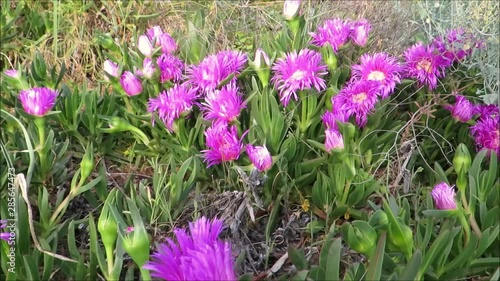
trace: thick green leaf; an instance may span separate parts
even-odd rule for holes
[[[374,254],[370,260],[369,263],[367,270],[366,276],[366,280],[380,280],[384,258],[385,251],[386,237],[387,236],[386,232],[383,232],[380,237]]]
[[[398,276],[400,280],[415,280],[422,262],[422,255],[421,251],[417,249],[414,253],[411,259],[409,260],[400,276]]]
[[[289,257],[294,265],[299,271],[308,269],[308,264],[303,251],[302,249],[299,250],[293,247],[294,246],[290,246],[289,245],[288,250]]]
[[[433,243],[430,248],[426,253],[423,263],[418,272],[416,280],[421,280],[425,273],[426,273],[427,269],[434,259],[438,254],[449,242],[448,238],[450,233],[450,231],[449,230],[445,230],[441,232],[441,233],[436,239]]]

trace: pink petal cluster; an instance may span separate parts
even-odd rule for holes
[[[173,280],[226,280],[230,281],[237,280],[234,268],[234,262],[230,243],[219,240],[218,237],[222,231],[223,227],[222,221],[217,219],[210,221],[207,218],[203,217],[189,224],[190,235],[183,229],[175,229],[174,232],[176,237],[177,243],[168,237],[167,243],[159,245],[157,252],[152,255],[152,260],[146,264],[143,268],[150,270],[152,277],[170,281]]]
[[[366,125],[368,116],[373,110],[378,100],[377,96],[378,88],[378,84],[372,81],[366,81],[362,80],[357,82],[347,84],[337,95],[332,98],[333,111],[348,119],[349,118],[355,115],[357,126],[362,127]]]
[[[163,121],[169,131],[174,131],[173,125],[175,120],[190,112],[198,97],[196,90],[191,88],[185,84],[180,85],[176,84],[171,88],[159,94],[157,98],[150,98],[148,104],[148,112],[152,113],[156,112],[161,120]]]
[[[20,76],[19,72],[17,70],[13,69],[7,69],[9,70],[5,70],[4,73],[7,76],[14,78],[19,78]]]
[[[20,100],[25,112],[32,115],[41,117],[47,114],[54,106],[56,101],[57,93],[56,91],[48,88],[38,87],[26,90],[22,90],[19,95]]]
[[[137,71],[136,74],[140,76],[145,78],[150,79],[153,77],[155,71],[155,67],[154,66],[151,58],[146,57],[143,61],[143,68]]]
[[[272,68],[274,75],[271,80],[280,93],[280,102],[286,107],[293,95],[295,100],[298,100],[297,91],[311,89],[314,87],[317,91],[321,91],[327,87],[323,78],[322,78],[327,72],[327,66],[323,64],[321,54],[313,50],[307,49],[303,49],[298,53],[295,51],[289,53],[283,58],[278,59]]]
[[[205,131],[206,145],[209,149],[201,151],[203,153],[204,161],[208,163],[207,167],[218,164],[223,162],[227,162],[238,159],[243,148],[243,146],[238,136],[237,130],[235,126],[228,128],[228,124],[223,121],[212,123],[214,124]]]
[[[378,95],[383,99],[387,98],[388,96],[392,94],[397,84],[401,83],[400,76],[401,67],[395,58],[385,53],[377,53],[372,55],[368,54],[362,55],[360,59],[361,64],[352,66],[352,78],[357,81],[357,80],[374,81],[378,86]]]
[[[221,88],[220,90],[215,90],[210,92],[206,94],[205,100],[202,104],[202,109],[204,113],[204,118],[208,120],[219,120],[224,121],[229,123],[235,120],[239,115],[242,109],[246,107],[243,101],[242,96],[239,92],[239,88],[233,83],[229,83]]]
[[[269,170],[272,166],[272,158],[270,153],[266,147],[264,146],[255,146],[255,147],[250,144],[246,145],[246,151],[251,161],[256,168],[261,172],[263,172]]]
[[[172,81],[177,82],[181,80],[182,76],[182,72],[184,68],[184,63],[178,58],[171,54],[164,53],[157,58],[157,63],[160,70],[160,81],[163,83],[167,81]]]
[[[438,78],[443,78],[445,75],[444,69],[447,65],[447,62],[439,53],[435,52],[435,47],[423,45],[422,43],[418,43],[408,49],[404,54],[405,60],[404,71],[405,77],[414,78],[418,80],[420,85],[427,85],[432,90],[437,87]]]
[[[500,115],[498,115],[498,106],[496,111],[492,108],[483,107],[485,112],[481,112],[480,117],[475,125],[470,127],[471,136],[472,135],[479,150],[486,149],[490,151],[494,151],[500,159]]]
[[[5,241],[9,241],[10,233],[8,232],[2,232],[4,233],[0,233],[0,239]],[[2,229],[6,227],[7,226],[7,222],[9,221],[5,220],[0,220],[0,229]]]
[[[129,71],[125,71],[122,75],[120,79],[120,83],[125,92],[128,96],[134,96],[140,94],[143,90],[142,83],[140,79],[136,77],[133,73]]]
[[[474,104],[467,100],[464,96],[460,95],[456,95],[456,101],[454,105],[445,106],[445,109],[449,110],[454,118],[459,121],[464,123],[470,120],[473,116],[475,112],[475,108]]]
[[[331,111],[328,111],[323,114],[321,118],[326,129],[325,132],[325,149],[329,152],[333,149],[344,149],[344,142],[343,137],[338,128],[337,121],[343,122],[347,122],[348,116],[342,115],[337,114]]]
[[[227,50],[206,57],[197,65],[190,66],[186,69],[187,75],[190,80],[189,82],[196,88],[205,93],[215,90],[220,84],[232,74],[237,75],[242,71],[244,66],[247,61],[247,56],[241,52],[237,51]],[[237,78],[233,78],[232,83]]]
[[[439,52],[442,57],[446,60],[446,66],[449,66],[455,62],[459,62],[463,60],[467,56],[471,54],[474,48],[481,48],[481,41],[476,39],[472,34],[468,33],[462,28],[457,29],[449,30],[444,40],[442,37],[436,37],[432,44]]]
[[[453,187],[444,182],[441,183],[437,184],[436,184],[431,193],[432,196],[435,204],[436,208],[440,210],[453,210],[457,208],[456,202],[455,199],[455,192]]]
[[[326,20],[322,26],[318,27],[317,32],[308,33],[312,36],[311,44],[320,47],[322,47],[327,44],[331,45],[334,52],[337,53],[340,47],[347,43],[350,38],[354,44],[360,46],[365,46],[369,37],[369,33],[372,27],[368,20],[362,19],[356,21],[339,19],[338,17],[334,19]]]
[[[175,52],[176,51],[178,47],[175,41],[170,35],[170,34],[164,32],[161,27],[157,26],[154,26],[146,31],[146,34],[152,45],[154,41],[154,47],[159,47],[161,46],[162,53],[167,54],[171,54]]]
[[[108,74],[111,76],[119,78],[118,77],[120,76],[119,71],[119,65],[110,60],[106,60],[103,65],[103,70]],[[109,79],[107,75],[105,73],[104,78],[107,81],[109,81]]]

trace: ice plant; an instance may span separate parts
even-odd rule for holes
[[[1,233],[0,234],[0,239],[5,241],[9,241],[10,233],[8,232],[3,232]],[[7,225],[7,220],[0,220],[0,229],[2,229],[6,227]]]
[[[475,39],[473,35],[464,31],[463,27],[457,29],[449,30],[445,38],[441,37],[435,38],[432,44],[439,52],[442,56],[447,62],[447,66],[451,65],[452,63],[462,61],[466,56],[470,55],[475,47],[480,49],[480,41]]]
[[[170,34],[163,32],[163,30],[158,26],[154,26],[146,31],[146,34],[148,38],[149,38],[151,42],[154,42],[156,48],[161,46],[162,53],[166,54],[170,54],[174,53],[177,49],[178,47],[175,41],[170,35]]]
[[[106,60],[103,65],[103,70],[108,74],[111,76],[115,77],[119,77],[119,66],[115,63],[110,60]],[[109,80],[106,74],[104,77],[104,78],[106,81],[110,81]]]
[[[483,104],[479,104],[475,106],[474,110],[474,114],[479,114],[479,119],[493,118],[497,116],[499,116],[500,112],[499,107],[498,105],[491,104],[487,105]]]
[[[360,20],[353,22],[350,23],[350,32],[349,36],[354,43],[355,44],[361,46],[365,46],[367,42],[371,28],[372,27],[368,20],[364,19],[360,19]]]
[[[242,144],[238,136],[237,130],[235,126],[228,128],[228,124],[223,121],[215,122],[215,123],[205,131],[206,145],[209,149],[202,151],[204,159],[204,162],[207,162],[207,167],[213,166],[222,162],[226,162],[238,159],[243,148]]]
[[[460,95],[456,95],[456,100],[455,105],[451,105],[445,106],[445,109],[449,110],[454,118],[459,121],[464,123],[470,120],[474,114],[475,109],[474,104],[467,100],[464,96]]]
[[[348,117],[337,114],[330,111],[326,111],[321,117],[321,118],[326,129],[325,132],[325,149],[329,152],[333,149],[344,149],[344,142],[343,137],[338,128],[337,121],[343,122],[347,122]]]
[[[246,151],[253,165],[261,172],[267,171],[268,170],[272,167],[272,158],[269,151],[268,150],[265,146],[255,146],[255,147],[250,144],[249,144],[247,145],[246,146]]]
[[[137,72],[136,74],[145,78],[150,79],[153,77],[155,70],[155,68],[151,59],[152,58],[145,58],[143,61],[143,68],[138,71]]]
[[[184,63],[178,58],[170,54],[164,53],[157,58],[157,63],[160,70],[160,81],[163,83],[167,81],[172,81],[177,82],[181,80],[182,76],[182,72],[184,68]]]
[[[4,73],[7,76],[14,78],[19,78],[20,76],[18,71],[14,69],[7,69],[9,70],[5,70]]]
[[[19,95],[19,98],[21,102],[25,112],[32,115],[41,117],[45,115],[52,109],[55,104],[57,93],[56,91],[48,88],[41,88],[39,87],[26,90],[22,90]]]
[[[361,80],[361,81],[349,83],[338,94],[332,98],[333,111],[346,116],[355,116],[357,125],[361,127],[366,126],[368,114],[370,114],[374,108],[377,101],[378,101],[377,96],[378,85],[372,81],[365,81]]]
[[[159,117],[164,123],[169,131],[174,131],[174,121],[190,112],[198,96],[195,89],[190,88],[188,85],[184,84],[180,85],[176,84],[171,88],[159,94],[157,98],[150,98],[148,104],[148,112],[157,113]]]
[[[153,46],[148,37],[149,36],[144,35],[140,35],[138,38],[138,41],[137,46],[139,50],[143,55],[147,57],[151,57],[153,52]]]
[[[337,53],[339,48],[347,42],[351,33],[351,26],[345,21],[341,19],[332,19],[324,22],[323,26],[319,27],[318,28],[317,32],[311,32],[310,34],[313,38],[310,43],[318,47],[322,47],[326,44],[330,44],[332,47],[334,52]]]
[[[177,242],[167,237],[167,243],[159,245],[158,251],[151,256],[151,261],[146,264],[143,268],[150,270],[152,277],[170,281],[173,280],[226,280],[230,281],[237,280],[234,269],[234,264],[230,242],[224,242],[218,239],[223,227],[222,221],[217,219],[210,221],[207,218],[203,217],[189,224],[189,234],[183,229],[175,229],[174,232]]]
[[[270,71],[271,62],[267,54],[260,48],[259,47],[256,51],[254,61],[249,63],[250,64],[256,72],[263,86],[267,86],[269,82]]]
[[[284,5],[283,11],[283,15],[286,20],[293,20],[298,14],[300,6],[301,1],[299,0],[285,0]]]
[[[475,125],[470,127],[470,131],[474,139],[477,146],[480,150],[483,149],[491,150],[496,152],[497,156],[500,156],[500,116],[496,115],[495,117],[489,117],[479,120]]]
[[[136,77],[133,73],[129,71],[125,71],[122,75],[120,79],[120,83],[125,92],[128,96],[134,96],[140,94],[143,90],[142,84],[140,79]]]
[[[382,99],[387,98],[394,91],[396,84],[400,83],[400,67],[396,59],[384,53],[377,53],[373,55],[367,54],[362,55],[360,59],[361,64],[352,66],[352,76],[354,80],[366,80],[375,82],[378,86],[378,93]]]
[[[235,83],[229,83],[220,90],[215,90],[208,93],[205,98],[205,102],[202,103],[202,108],[204,112],[204,118],[208,120],[214,119],[217,120],[222,120],[227,122],[231,122],[237,118],[240,113],[242,109],[246,107],[243,101],[242,96],[239,92],[239,90]]]
[[[436,89],[438,78],[445,77],[444,68],[447,64],[445,59],[440,55],[435,52],[434,47],[426,46],[421,43],[417,43],[408,49],[404,54],[406,62],[405,61],[404,71],[407,77],[418,79],[420,85],[426,84],[431,90]]]
[[[318,92],[326,88],[325,80],[322,78],[327,72],[327,66],[323,64],[321,54],[313,50],[307,49],[303,49],[298,53],[295,51],[289,53],[283,58],[278,59],[272,68],[274,75],[271,80],[280,93],[280,102],[286,107],[293,95],[295,100],[298,100],[297,91],[311,89],[314,87]]]
[[[189,83],[201,91],[207,93],[216,89],[219,85],[222,82],[232,74],[236,75],[240,73],[247,60],[246,54],[236,51],[226,50],[206,57],[197,65],[188,67],[186,71],[189,79]],[[235,81],[234,77],[231,82]]]
[[[435,204],[436,208],[440,210],[453,210],[457,208],[456,202],[455,199],[455,192],[453,187],[444,182],[435,185],[431,193],[432,196]]]

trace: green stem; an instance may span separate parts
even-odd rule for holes
[[[69,203],[73,198],[73,192],[70,192],[68,195],[61,203],[56,209],[50,219],[50,225],[53,226],[57,224],[57,221],[60,214],[64,212],[69,204]]]
[[[141,276],[143,281],[147,281],[152,280],[150,274],[149,270],[143,269],[141,266],[140,270]]]
[[[46,152],[45,147],[46,143],[45,128],[45,118],[43,117],[39,117],[35,119],[35,124],[37,128],[39,141],[39,145],[38,152],[40,164],[40,168],[42,175],[43,180],[45,180],[46,176],[47,167],[46,158]]]
[[[469,217],[470,226],[477,235],[479,239],[482,235],[482,233],[475,219],[474,213],[473,215],[471,212],[464,192],[461,192],[461,198],[463,206],[466,211],[466,214],[470,216]]]
[[[465,215],[463,211],[460,211],[459,215],[458,213],[458,218],[464,230],[465,236],[464,246],[465,245],[467,245],[469,243],[470,239],[470,229],[469,225],[466,220],[465,217]]]
[[[109,280],[117,280],[119,279],[115,277],[113,273],[114,263],[114,257],[113,248],[108,247],[104,247],[106,248],[106,252],[108,269]]]
[[[300,123],[299,127],[300,131],[302,137],[305,137],[305,133],[307,129],[308,119],[307,109],[308,107],[307,102],[308,104],[307,97],[307,96],[301,92],[299,94],[299,98],[300,96],[302,106],[301,107],[301,116]]]

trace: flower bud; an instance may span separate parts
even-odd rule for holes
[[[353,221],[351,226],[350,224],[346,224],[343,228],[343,235],[350,248],[369,257],[371,256],[376,246],[377,240],[377,234],[375,230],[367,222],[363,221]]]
[[[128,71],[125,71],[122,75],[120,81],[120,83],[124,90],[126,94],[130,96],[134,96],[139,94],[141,93],[143,89],[142,87],[141,80],[137,78],[134,74]]]
[[[149,246],[150,248],[150,240],[148,235],[144,227],[139,227],[141,228],[134,227],[134,231],[126,233],[123,240],[123,246],[124,250],[128,253],[134,262],[141,268],[149,259],[150,251]]]
[[[337,130],[330,128],[325,131],[325,136],[326,134],[325,141],[325,148],[329,153],[333,150],[338,151],[340,151],[344,149],[344,142],[342,134]]]
[[[110,35],[106,34],[98,34],[96,38],[97,43],[103,47],[104,48],[113,51],[119,51],[119,47],[116,44]]]
[[[371,28],[371,24],[365,19],[361,19],[351,24],[350,33],[350,37],[351,39],[356,45],[361,46],[365,46],[369,35],[369,32]]]
[[[434,187],[431,193],[432,196],[435,203],[436,208],[440,210],[453,210],[457,208],[456,202],[455,199],[455,192],[453,188],[446,183],[445,182],[441,182]]]
[[[453,160],[453,166],[457,174],[458,174],[462,171],[467,172],[471,165],[471,157],[469,152],[466,146],[462,143],[457,147]]]
[[[104,206],[101,212],[98,222],[97,227],[102,239],[103,244],[107,251],[112,252],[114,249],[118,234],[118,230],[116,221],[114,217],[110,213],[108,204],[104,204]]]
[[[87,148],[87,149],[82,159],[80,166],[81,170],[80,169],[81,181],[83,181],[89,177],[94,168],[94,167],[93,147],[92,142]]]
[[[329,71],[333,73],[337,68],[338,66],[338,62],[337,57],[333,49],[331,44],[326,44],[321,48],[321,52],[324,60],[327,66]]]
[[[111,76],[115,77],[119,77],[119,67],[117,64],[110,60],[106,60],[103,65],[103,70],[108,74]],[[106,74],[103,78],[107,81],[109,81],[109,79]]]
[[[174,39],[167,33],[164,33],[159,36],[159,42],[163,53],[168,54],[172,54],[176,51],[178,46],[177,45]]]
[[[145,58],[143,62],[143,67],[139,72],[138,70],[137,75],[150,79],[153,77],[155,70],[155,68],[151,59],[149,58]]]
[[[376,229],[381,229],[383,230],[387,228],[388,222],[388,217],[386,213],[382,210],[377,210],[371,217],[369,221],[369,224]]]
[[[298,14],[300,6],[301,1],[299,0],[286,0],[284,3],[284,7],[283,14],[284,18],[289,21],[295,19]]]
[[[137,46],[139,50],[143,55],[147,57],[151,57],[153,52],[153,47],[149,39],[146,35],[141,35],[138,37],[138,41]]]
[[[271,62],[267,54],[260,48],[258,50],[257,48],[255,55],[255,59],[254,61],[250,63],[256,72],[263,86],[267,86],[269,81],[270,71]]]
[[[7,83],[6,84],[18,90],[25,90],[29,89],[29,85],[24,77],[22,77],[21,73],[17,70],[14,69],[4,70],[5,79],[3,80]]]
[[[252,145],[248,144],[246,147],[246,151],[251,161],[257,169],[261,172],[263,172],[269,170],[272,166],[272,158],[269,152],[265,146],[259,146],[253,147]]]
[[[388,240],[399,250],[404,253],[406,257],[410,257],[413,247],[413,234],[411,229],[405,224],[398,220],[394,223],[389,223],[388,228]]]

